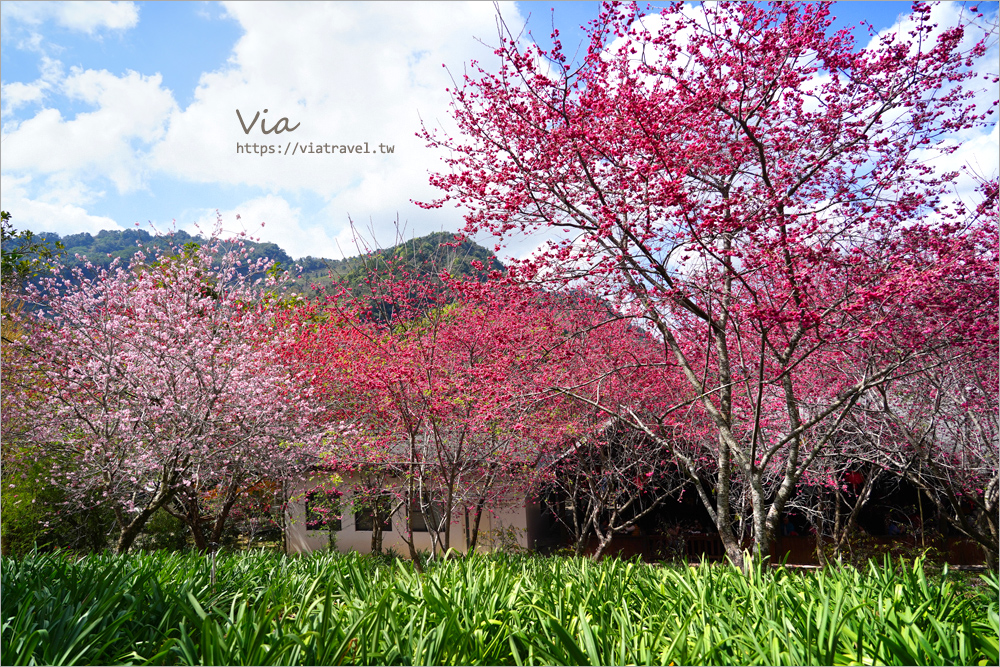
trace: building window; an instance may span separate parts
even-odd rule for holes
[[[374,509],[378,509],[378,515],[384,519],[380,527],[383,532],[392,530],[392,519],[391,515],[392,505],[392,494],[381,494],[375,498],[376,508],[371,506],[371,499],[363,497],[355,497],[355,531],[374,531]]]
[[[328,530],[337,531],[342,530],[342,521],[340,505],[341,492],[337,490],[326,490],[318,487],[306,494],[305,512],[306,516],[306,531]]]
[[[410,509],[410,519],[413,532],[428,532],[428,523],[432,526],[436,527],[440,525],[441,518],[444,513],[443,503],[439,501],[431,501],[425,497],[424,502],[424,510],[422,511],[419,503],[411,502]]]

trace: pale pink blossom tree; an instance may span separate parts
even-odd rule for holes
[[[300,469],[308,449],[310,418],[314,417],[308,382],[286,371],[279,354],[290,333],[278,326],[276,315],[291,298],[280,291],[280,278],[265,260],[249,263],[239,238],[223,244],[218,233],[200,246],[194,243],[149,257],[140,250],[127,267],[115,263],[107,270],[84,267],[97,275],[92,278],[77,270],[74,283],[56,276],[45,279],[27,297],[37,321],[17,343],[35,380],[30,440],[48,459],[57,461],[47,476],[64,487],[72,500],[95,499],[113,509],[118,525],[117,552],[125,553],[152,514],[176,498],[222,483],[227,490],[254,475],[286,476]]]

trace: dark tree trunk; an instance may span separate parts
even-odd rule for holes
[[[239,496],[240,487],[242,486],[243,478],[241,475],[233,478],[227,490],[224,503],[214,523],[211,535],[211,541],[216,544],[220,543],[225,526],[232,509]]]
[[[470,533],[469,517],[468,508],[465,509],[466,535],[467,543],[466,541],[467,553],[471,554],[477,547],[483,509],[485,502],[485,495],[478,500]]]
[[[168,490],[167,485],[161,485],[160,489],[150,503],[131,521],[126,521],[124,512],[119,508],[114,509],[121,529],[116,548],[117,554],[123,554],[127,552],[152,515],[169,501],[174,494],[174,490]]]
[[[126,521],[125,513],[120,506],[116,506],[114,511],[121,530],[116,548],[117,554],[123,554],[127,552],[151,516],[159,509],[164,506],[172,499],[176,492],[175,487],[179,474],[173,466],[165,466],[160,474],[160,481],[156,493],[135,518],[130,521]]]

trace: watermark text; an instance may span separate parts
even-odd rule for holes
[[[283,146],[279,144],[245,143],[238,142],[236,148],[236,155],[294,155],[317,154],[370,154],[379,155],[394,154],[394,145],[382,143],[371,145],[367,142],[352,144],[339,144],[308,142],[288,142]]]

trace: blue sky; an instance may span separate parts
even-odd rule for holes
[[[293,257],[353,254],[351,221],[367,237],[387,246],[395,241],[397,219],[409,236],[461,227],[461,213],[455,210],[423,211],[410,201],[434,198],[426,173],[439,167],[439,157],[415,136],[421,121],[449,128],[447,88],[469,60],[494,61],[488,44],[496,42],[496,21],[493,3],[225,3],[203,2],[1,3],[0,8],[0,206],[14,214],[15,227],[64,234],[154,224],[157,228],[211,226],[219,210],[227,229],[245,229],[286,249]],[[503,19],[513,28],[525,25],[544,46],[554,22],[569,53],[585,39],[578,27],[596,17],[601,5],[595,2],[500,2]],[[293,156],[235,152],[238,142],[282,141],[240,129],[235,109],[249,122],[259,111],[269,127],[283,117],[301,128],[285,136],[301,142],[384,145],[393,153]],[[835,5],[836,27],[854,26],[866,19],[878,30],[888,29],[910,9],[907,2],[848,2]],[[996,130],[974,138],[963,158],[988,176],[997,173]],[[943,22],[956,21],[962,2],[937,8]],[[996,15],[996,3],[979,3],[980,10]]]

